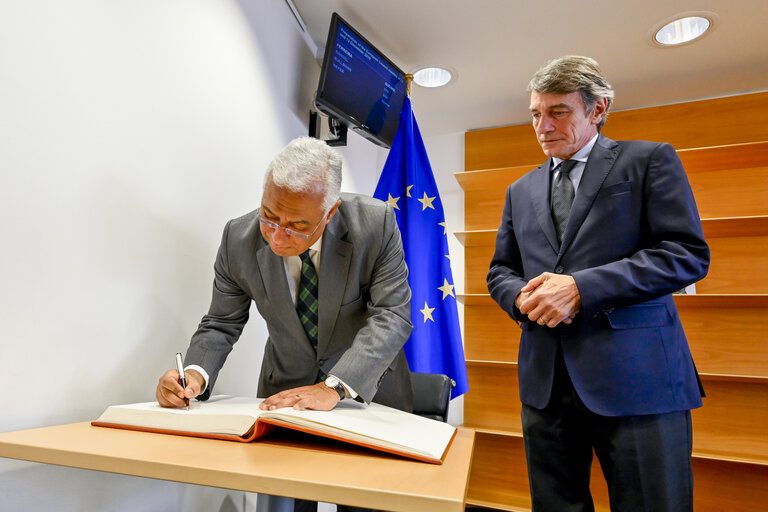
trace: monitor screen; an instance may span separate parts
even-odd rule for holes
[[[334,12],[331,22],[316,99],[318,109],[342,122],[355,131],[378,144],[387,147],[391,146],[399,124],[399,116],[406,96],[406,83],[404,73],[338,15]]]

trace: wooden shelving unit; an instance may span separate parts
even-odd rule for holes
[[[768,92],[735,97],[612,113],[604,132],[613,139],[641,139],[667,141],[675,146],[686,169],[713,255],[709,275],[696,285],[697,294],[674,296],[707,395],[702,408],[693,411],[695,502],[697,512],[730,510],[762,512],[768,502],[768,342],[761,323],[768,315],[768,186],[768,124],[758,121],[768,115]],[[473,505],[518,512],[531,510],[520,421],[516,362],[520,329],[489,297],[485,278],[493,252],[507,185],[545,160],[529,125],[521,125],[468,132],[465,139],[465,171],[455,175],[465,193],[465,230],[454,234],[465,247],[465,294],[458,296],[464,305],[465,352],[471,389],[464,403],[465,425],[478,430],[467,502]],[[596,460],[591,481],[597,510],[608,511],[607,491]]]

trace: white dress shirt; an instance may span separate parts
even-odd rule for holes
[[[590,141],[573,155],[570,159],[577,161],[576,165],[570,171],[569,176],[574,188],[574,193],[577,193],[579,184],[583,174],[588,157],[596,141],[599,134],[596,134]],[[563,160],[552,156],[553,164],[553,169],[555,169],[551,176],[551,183],[553,183],[556,176],[560,171],[556,169]]]

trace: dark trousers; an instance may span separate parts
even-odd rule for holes
[[[552,395],[548,406],[541,410],[522,405],[522,421],[533,512],[592,512],[594,508],[589,486],[593,449],[600,462],[609,490],[611,512],[693,512],[693,480],[691,464],[692,435],[690,410],[663,414],[622,417],[606,417],[590,412],[579,398],[568,375],[562,356],[558,350]]]

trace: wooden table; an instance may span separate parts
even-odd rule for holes
[[[95,427],[87,423],[69,424],[0,434],[0,457],[173,481],[394,511],[440,511],[463,512],[474,440],[474,430],[459,428],[442,466],[418,462],[342,443],[286,431],[275,433],[254,443],[241,443]]]

